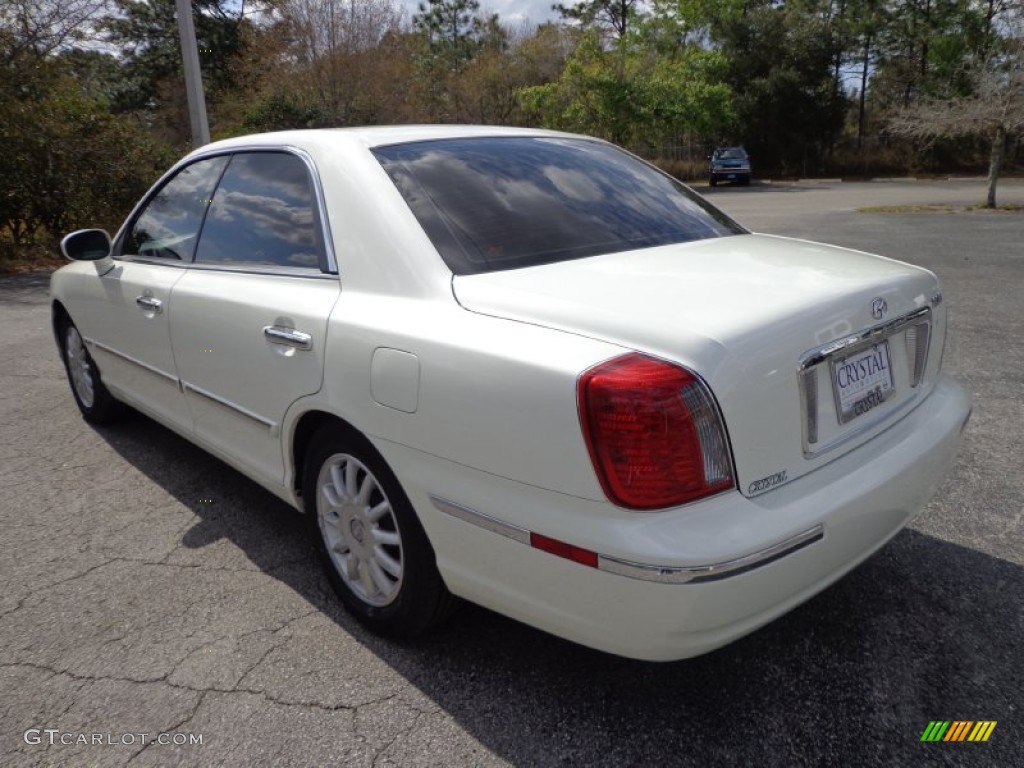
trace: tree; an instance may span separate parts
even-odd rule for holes
[[[116,71],[116,61],[100,53],[69,49],[65,46],[76,37],[69,24],[84,22],[85,5],[72,2],[65,6],[44,2],[18,4],[17,25],[0,26],[0,101],[4,106],[0,122],[0,240],[21,248],[36,239],[52,247],[60,234],[81,225],[102,225],[113,228],[154,179],[158,168],[169,160],[128,117],[111,113],[105,92]],[[57,13],[61,8],[75,12],[70,16]]]
[[[88,36],[92,30],[94,21],[106,8],[107,0],[6,0],[0,8],[0,29],[6,38],[3,45],[2,62],[9,64],[23,54],[29,53],[41,57],[56,52],[72,42]]]
[[[500,26],[496,13],[488,18],[481,17],[479,0],[428,0],[419,4],[419,11],[413,18],[413,27],[427,38],[431,53],[452,71],[458,72],[488,43],[501,45],[506,35]]]
[[[191,135],[184,90],[180,41],[175,9],[175,0],[112,0],[118,12],[101,20],[108,41],[119,49],[123,64],[122,77],[114,96],[113,108],[149,117],[154,130],[172,143],[185,144]],[[246,38],[243,32],[249,22],[248,15],[267,3],[237,2],[230,0],[191,0],[203,78],[208,104],[213,104],[235,86],[235,61],[241,52]]]
[[[1012,23],[1017,28],[1008,31],[970,70],[971,92],[967,95],[956,95],[946,98],[928,98],[895,114],[888,123],[889,130],[896,134],[918,138],[930,142],[946,137],[973,136],[986,139],[990,146],[986,207],[996,207],[996,186],[1001,173],[1007,139],[1024,133],[1024,31],[1019,15]]]
[[[289,76],[280,84],[287,92],[275,92],[272,97],[279,103],[289,102],[319,125],[354,125],[377,121],[380,117],[380,73],[386,48],[381,42],[401,31],[401,7],[393,0],[288,0],[279,6],[280,16],[291,40],[286,58],[290,57]]]
[[[509,34],[501,25],[496,14],[486,17],[480,15],[479,0],[428,0],[419,4],[419,11],[413,18],[413,26],[424,42],[426,48],[417,60],[419,83],[424,86],[423,105],[430,120],[444,122],[458,120],[464,110],[459,85],[468,66],[484,51],[503,52],[508,48]]]
[[[575,21],[585,28],[597,27],[608,30],[615,40],[624,38],[632,28],[633,21],[641,15],[642,0],[582,0],[573,5],[567,6],[561,3],[553,5],[552,9],[558,12],[563,19]]]
[[[784,172],[797,170],[804,174],[818,171],[825,153],[842,129],[847,106],[845,96],[837,87],[834,76],[834,55],[826,18],[799,3],[777,5],[767,0],[758,0],[745,5],[727,7],[712,19],[709,33],[728,63],[727,81],[735,94],[734,104],[738,137],[759,160],[762,168],[775,166]]]
[[[696,46],[678,48],[672,56],[661,55],[641,39],[620,41],[614,49],[606,49],[596,30],[585,32],[557,81],[523,89],[520,98],[527,115],[549,127],[598,135],[620,144],[658,146],[666,137],[687,131],[707,135],[724,131],[731,122],[731,90],[722,80],[724,62],[719,55]]]

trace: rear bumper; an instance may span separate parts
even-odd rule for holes
[[[453,593],[568,639],[626,657],[669,661],[704,653],[745,635],[818,593],[867,558],[901,529],[928,500],[955,460],[959,437],[971,408],[964,388],[947,378],[912,412],[866,444],[796,481],[751,499],[731,493],[674,510],[655,513],[629,513],[611,506],[536,489],[389,443],[377,444],[404,484],[437,553],[439,568]],[[711,579],[661,581],[585,566],[529,547],[527,542],[493,526],[483,526],[439,508],[430,497],[450,500],[515,530],[534,531],[602,554],[616,561],[681,570],[742,560],[817,530],[820,534],[754,564]]]

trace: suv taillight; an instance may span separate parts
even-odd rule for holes
[[[619,506],[641,510],[659,509],[688,502],[735,487],[725,429],[711,395],[701,380],[688,369],[635,352],[601,363],[583,373],[578,384],[578,402],[583,434],[597,475],[608,499]]]

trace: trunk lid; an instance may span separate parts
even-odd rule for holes
[[[926,270],[882,257],[821,244],[765,235],[739,235],[506,271],[454,277],[453,290],[460,305],[471,311],[534,324],[595,338],[678,362],[702,376],[719,402],[730,439],[740,492],[752,496],[794,479],[858,446],[888,426],[929,390],[938,368],[938,354],[928,355],[929,346],[940,350],[945,329],[936,277]],[[831,369],[845,359],[854,367],[859,356],[872,351],[891,368],[892,387],[863,413],[841,417]],[[898,321],[912,315],[912,323]]]

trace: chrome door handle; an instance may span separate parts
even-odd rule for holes
[[[159,300],[147,295],[142,295],[135,298],[136,304],[145,311],[151,311],[155,313],[162,313],[162,302]]]
[[[292,329],[276,326],[267,326],[263,328],[264,336],[272,343],[293,347],[302,350],[310,350],[312,347],[312,336],[306,333]]]

